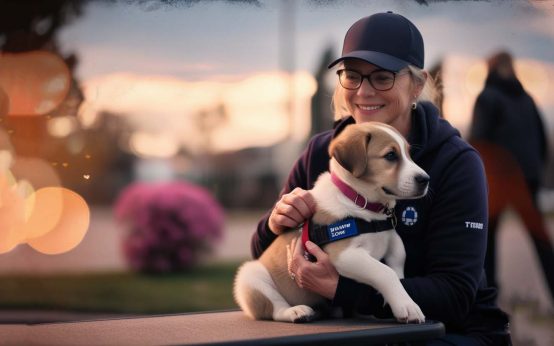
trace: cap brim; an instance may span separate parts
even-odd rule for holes
[[[409,63],[400,59],[394,57],[390,55],[378,52],[370,51],[353,51],[337,59],[327,66],[331,68],[340,62],[349,59],[360,59],[364,61],[390,71],[397,72],[403,68],[409,65]]]

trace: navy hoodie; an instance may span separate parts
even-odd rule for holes
[[[487,230],[487,188],[483,165],[477,152],[461,138],[459,132],[438,115],[438,111],[432,104],[423,102],[412,113],[412,126],[408,140],[413,160],[430,175],[429,194],[423,198],[415,200],[399,200],[394,210],[398,221],[396,229],[406,248],[405,277],[401,281],[408,294],[420,307],[427,318],[443,322],[448,333],[456,333],[475,336],[487,344],[498,343],[494,335],[504,335],[508,320],[506,315],[495,306],[496,289],[487,287],[483,267],[486,248]],[[346,126],[355,122],[350,116],[337,123],[334,129],[314,136],[301,156],[295,164],[281,193],[285,194],[297,187],[311,189],[320,174],[328,170],[329,162],[328,146],[332,138]],[[380,317],[393,317],[389,306],[384,304],[383,298],[371,287],[341,276],[332,305],[341,306],[346,312],[355,311]],[[251,242],[252,255],[257,259],[276,237],[267,226],[270,210],[259,223]]]

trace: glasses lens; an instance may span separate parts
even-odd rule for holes
[[[394,85],[395,76],[393,72],[388,71],[384,70],[380,70],[370,73],[370,82],[373,87],[378,90],[382,91],[391,89]]]
[[[339,79],[340,83],[344,88],[349,89],[356,89],[361,85],[362,75],[357,72],[348,70],[342,70],[340,71],[339,72]]]

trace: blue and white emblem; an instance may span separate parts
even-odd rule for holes
[[[416,223],[417,223],[418,218],[418,214],[414,207],[410,206],[409,206],[404,209],[401,216],[403,224],[407,226],[412,226]]]

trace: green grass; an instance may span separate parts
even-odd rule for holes
[[[48,309],[95,312],[154,314],[202,311],[236,308],[232,294],[232,282],[239,263],[218,263],[199,267],[184,273],[164,275],[148,275],[124,272],[91,274],[34,276],[28,275],[8,275],[0,276],[0,309]]]

